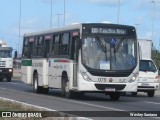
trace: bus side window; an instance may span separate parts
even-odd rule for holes
[[[43,56],[44,50],[44,39],[41,35],[41,38],[40,36],[37,42],[38,46],[37,50],[38,54],[38,56]]]
[[[49,57],[50,49],[51,44],[50,46],[51,40],[51,35],[47,35],[46,37],[45,35],[44,42],[45,40],[44,51],[44,57],[47,58]]]
[[[29,47],[28,49],[29,45],[28,47],[29,42],[27,37],[26,39],[25,37],[24,42],[24,46],[23,53],[23,57],[28,58],[29,56],[28,57],[29,51]]]
[[[54,38],[54,45],[52,47],[52,54],[55,56],[59,55],[59,51],[60,41],[60,35],[56,35]]]
[[[52,43],[50,44],[52,44],[51,51],[51,57],[54,57],[54,53],[55,55],[54,50],[55,39],[52,39]]]
[[[68,49],[69,45],[69,36],[70,38],[69,33],[64,33],[62,37],[61,50],[61,55],[68,55],[69,53],[69,47]]]

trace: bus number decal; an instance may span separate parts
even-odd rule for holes
[[[98,82],[107,82],[107,79],[105,78],[98,78]]]
[[[57,65],[53,66],[53,68],[58,69],[67,69],[67,65]]]
[[[43,63],[33,63],[33,67],[43,67]]]

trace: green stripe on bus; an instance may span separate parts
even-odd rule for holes
[[[60,59],[58,60],[54,60],[54,62],[63,62],[63,63],[67,62],[67,63],[71,61],[68,60]]]
[[[32,66],[32,60],[22,60],[22,66]]]

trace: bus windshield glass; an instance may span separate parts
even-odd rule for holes
[[[11,58],[12,56],[12,52],[10,51],[0,51],[0,58]]]
[[[123,37],[86,37],[82,39],[82,63],[86,66],[91,69],[102,70],[110,71],[127,70],[131,70],[135,68],[137,64],[137,43],[135,38]]]

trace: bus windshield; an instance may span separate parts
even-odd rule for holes
[[[11,51],[0,51],[0,58],[11,58],[12,56]]]
[[[127,37],[84,37],[86,38],[82,39],[82,63],[86,66],[92,69],[103,70],[109,71],[126,70],[131,70],[135,68],[137,64],[137,52],[136,43],[137,45],[136,39]]]

